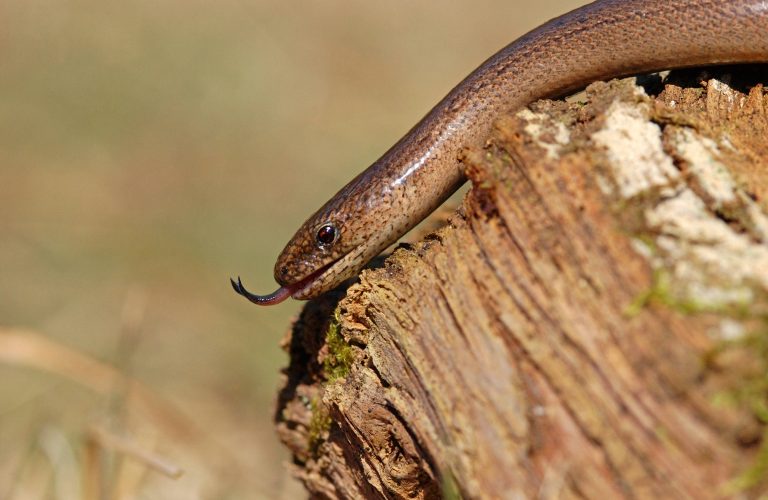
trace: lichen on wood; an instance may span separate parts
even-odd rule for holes
[[[363,272],[357,284],[307,305],[286,342],[291,358],[276,414],[278,433],[294,455],[293,469],[314,496],[322,498],[436,498],[451,492],[465,498],[548,498],[717,497],[741,492],[766,493],[768,376],[768,102],[765,66],[673,72],[663,80],[658,76],[594,84],[575,99],[539,102],[498,122],[485,149],[465,152],[462,163],[473,186],[458,211],[438,231],[400,248],[375,268]]]

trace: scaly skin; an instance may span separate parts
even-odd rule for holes
[[[768,62],[768,0],[598,0],[546,23],[497,52],[460,83],[399,141],[377,161],[345,186],[301,226],[277,259],[274,278],[283,286],[269,296],[252,295],[238,282],[231,281],[236,291],[255,303],[274,304],[288,297],[307,300],[326,292],[357,273],[369,261],[431,213],[465,181],[457,158],[463,146],[481,146],[496,118],[542,98],[561,96],[597,80],[677,68],[730,63]],[[318,230],[327,223],[334,226],[336,237],[331,243],[318,243]]]

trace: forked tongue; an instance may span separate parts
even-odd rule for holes
[[[295,290],[296,286],[284,286],[279,288],[273,293],[266,295],[257,295],[250,292],[244,287],[239,276],[237,281],[230,278],[230,281],[234,290],[241,295],[253,303],[264,306],[278,304],[290,297]]]
[[[282,302],[303,289],[326,271],[333,263],[324,266],[297,282],[289,285],[282,286],[271,294],[265,295],[259,295],[253,294],[246,289],[242,283],[240,277],[236,281],[230,277],[231,285],[236,292],[255,304],[262,305],[274,305]]]

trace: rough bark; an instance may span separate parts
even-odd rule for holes
[[[276,414],[278,433],[294,455],[293,468],[315,498],[707,498],[767,492],[768,443],[764,443],[768,413],[768,97],[768,69],[758,66],[672,73],[664,81],[656,76],[595,84],[567,101],[543,101],[499,121],[485,149],[467,151],[463,162],[473,187],[446,226],[415,244],[403,246],[349,288],[307,305],[285,342],[291,357]]]

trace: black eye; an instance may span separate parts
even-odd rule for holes
[[[336,240],[337,236],[337,231],[335,227],[331,224],[326,224],[318,229],[316,236],[316,240],[319,245],[324,246],[332,244]]]

